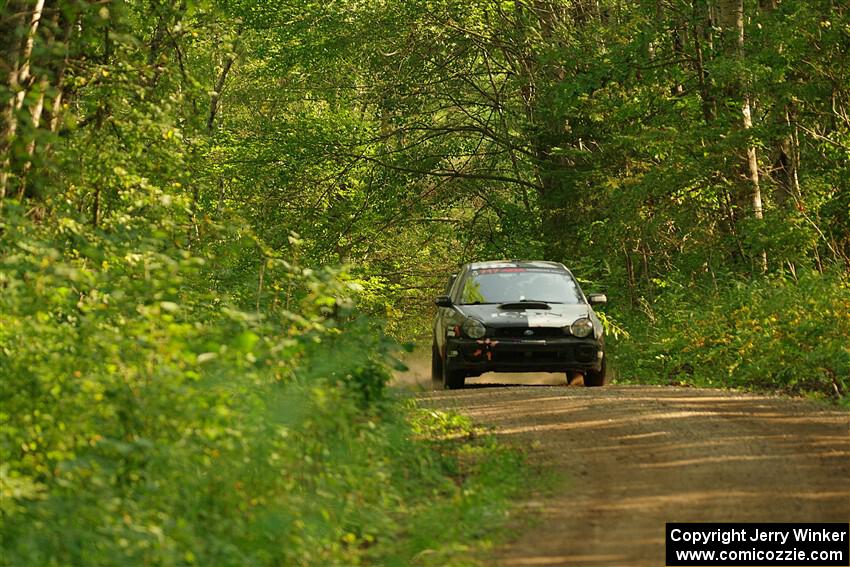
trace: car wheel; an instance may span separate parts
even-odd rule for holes
[[[431,373],[432,389],[437,390],[441,390],[443,387],[443,368],[442,359],[435,341],[432,346],[432,361]]]
[[[606,360],[604,357],[601,364],[600,370],[591,370],[586,373],[584,379],[584,385],[588,387],[599,387],[604,386],[607,382],[607,371],[606,367],[607,365]]]
[[[442,383],[443,389],[459,389],[464,387],[466,376],[464,372],[450,368],[447,361],[441,359],[442,373]]]

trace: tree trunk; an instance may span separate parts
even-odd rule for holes
[[[71,35],[75,18],[71,18],[64,24],[62,40],[65,50],[65,54],[59,64],[55,65],[52,61],[48,61],[46,66],[53,71],[42,71],[38,86],[38,98],[36,104],[30,109],[31,123],[33,134],[26,147],[26,160],[21,169],[20,178],[19,197],[20,201],[26,196],[29,173],[32,167],[38,142],[36,134],[44,121],[47,121],[47,125],[50,132],[54,132],[58,124],[58,118],[61,113],[61,104],[64,85],[64,77],[68,61],[68,45]],[[57,11],[52,18],[51,30],[59,30],[61,13]],[[55,33],[49,33],[47,41],[47,52],[51,52],[56,43]],[[51,86],[51,79],[54,83],[54,94],[52,100],[46,98]],[[43,151],[49,151],[49,145],[45,145]]]
[[[751,190],[753,214],[756,219],[763,219],[763,210],[761,194],[757,154],[756,148],[752,145],[748,145],[747,150],[747,167]],[[752,114],[749,94],[745,94],[742,110],[744,130],[748,130],[752,128]]]
[[[716,119],[717,113],[717,107],[716,98],[711,88],[708,75],[705,69],[704,52],[702,45],[702,36],[711,25],[710,21],[704,24],[696,22],[702,22],[706,19],[699,16],[697,9],[697,5],[694,1],[693,5],[693,18],[695,23],[691,28],[694,47],[694,65],[697,73],[703,116],[706,123],[711,123]]]
[[[724,47],[726,52],[739,60],[743,60],[745,43],[744,28],[745,19],[743,0],[721,0],[718,5],[720,24],[724,34]],[[752,211],[754,218],[763,220],[763,209],[756,147],[748,142],[746,150],[746,166]],[[730,87],[730,95],[742,99],[742,126],[745,131],[752,129],[752,102],[747,86],[743,81],[737,81]],[[759,254],[759,261],[762,271],[767,271],[767,258],[766,251],[762,250]]]
[[[33,135],[27,144],[26,151],[27,158],[21,170],[18,193],[18,200],[22,201],[25,197],[27,185],[27,176],[31,168],[37,141],[35,135],[40,125],[44,108],[45,94],[49,86],[49,82],[45,76],[39,83],[38,92],[38,98],[36,104],[30,109],[31,121],[31,126],[33,130]]]
[[[237,48],[242,29],[241,27],[236,30],[236,37],[231,52],[226,55],[222,68],[219,73],[211,95],[208,116],[207,114],[206,127],[207,135],[211,137],[215,134],[215,122],[218,114],[220,97],[226,83],[228,76],[237,57]],[[200,231],[197,220],[201,190],[200,184],[196,183],[193,187],[191,208],[192,228],[195,238],[200,237]],[[219,209],[223,198],[223,183],[220,178]],[[190,242],[194,236],[190,233]]]
[[[4,198],[7,192],[12,165],[11,156],[11,147],[17,134],[18,126],[17,114],[22,108],[30,84],[31,74],[31,59],[36,36],[42,17],[45,0],[37,0],[31,10],[31,14],[22,45],[16,45],[15,38],[19,35],[13,32],[8,59],[11,63],[8,81],[9,89],[12,95],[4,112],[2,138],[0,142],[0,153],[3,157],[3,161],[0,167],[0,200]],[[20,3],[14,2],[9,6],[13,10],[17,8],[25,14],[30,12],[26,9],[28,3]],[[25,20],[25,15],[21,15],[21,26]],[[16,28],[13,18],[11,28]]]
[[[776,144],[777,156],[773,166],[777,182],[775,196],[776,203],[783,208],[791,205],[800,206],[801,195],[798,172],[798,149],[796,145],[793,131],[792,114],[790,107],[786,105],[783,121],[788,130],[787,134],[781,137]]]
[[[206,126],[208,134],[212,135],[214,131],[215,121],[217,115],[220,98],[230,71],[237,57],[236,50],[238,45],[234,44],[233,51],[226,56],[223,66],[220,72],[211,95],[210,106]],[[240,32],[238,30],[237,35],[237,42]]]

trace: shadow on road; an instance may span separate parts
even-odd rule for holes
[[[517,534],[517,541],[498,555],[502,565],[664,565],[664,525],[668,522],[846,522],[850,515],[850,413],[801,400],[694,388],[626,386],[599,388],[512,384],[504,388],[500,383],[477,384],[464,390],[420,394],[422,405],[460,411],[481,423],[496,426],[495,433],[506,442],[525,450],[531,463],[564,479],[562,487],[553,495],[528,495],[543,520],[540,530]]]
[[[487,373],[481,376],[467,378],[465,390],[487,389],[492,388],[547,387],[567,386],[565,373]],[[430,352],[417,352],[404,355],[401,359],[407,367],[407,370],[396,372],[390,385],[401,388],[421,392],[432,390]],[[580,382],[575,385],[581,386]]]

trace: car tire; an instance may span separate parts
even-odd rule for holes
[[[443,368],[442,359],[435,341],[432,346],[431,377],[432,389],[437,390],[443,389]]]
[[[464,387],[465,383],[466,375],[463,371],[454,369],[451,368],[445,359],[441,359],[442,371],[442,383],[443,389],[449,390],[450,389],[460,389]]]
[[[460,389],[464,387],[465,383],[466,375],[461,371],[449,369],[443,360],[443,389]]]
[[[438,390],[459,389],[464,387],[466,376],[464,372],[448,368],[447,363],[440,354],[435,341],[432,347],[432,386],[434,390]]]
[[[593,370],[587,371],[584,377],[584,385],[587,387],[599,387],[604,386],[607,382],[607,366],[606,359],[603,358],[599,371]]]

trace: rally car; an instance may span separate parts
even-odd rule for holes
[[[463,387],[467,377],[478,376],[485,372],[564,372],[569,383],[581,375],[585,386],[603,386],[607,380],[603,325],[591,306],[607,302],[605,294],[585,295],[570,271],[560,263],[541,261],[489,261],[466,264],[449,282],[444,295],[436,297],[437,312],[434,328],[432,352],[432,380],[436,389],[453,389]]]

